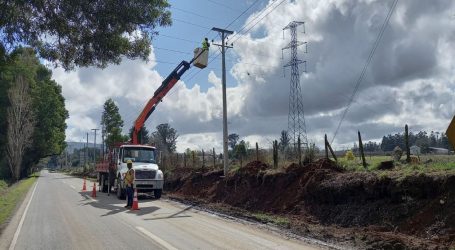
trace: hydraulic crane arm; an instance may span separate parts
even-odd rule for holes
[[[194,60],[194,58],[191,62],[183,61],[174,69],[168,77],[164,80],[159,88],[155,92],[152,98],[148,102],[136,120],[134,125],[134,129],[132,139],[132,144],[139,144],[138,138],[138,134],[141,129],[148,118],[155,109],[162,99],[178,81],[183,74],[189,69],[191,64]]]

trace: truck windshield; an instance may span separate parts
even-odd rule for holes
[[[125,163],[129,160],[134,161],[132,162],[152,163],[156,163],[155,158],[155,150],[151,148],[132,147],[130,148],[127,147],[123,148],[123,160],[122,158],[123,163]]]

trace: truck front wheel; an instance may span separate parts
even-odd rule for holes
[[[121,181],[118,181],[117,186],[117,197],[118,199],[123,200],[126,198],[125,193],[125,192],[121,187],[120,183],[119,182]]]
[[[154,192],[154,196],[156,199],[160,199],[160,198],[162,194],[162,189],[155,189]]]

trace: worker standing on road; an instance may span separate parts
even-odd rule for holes
[[[206,37],[202,43],[202,49],[205,50],[209,50],[210,44],[207,37]]]
[[[132,207],[133,203],[133,197],[134,189],[133,191],[134,177],[134,170],[132,167],[132,161],[130,160],[127,161],[127,166],[128,170],[125,176],[126,191],[127,197],[127,204],[125,207],[125,208],[129,209]]]

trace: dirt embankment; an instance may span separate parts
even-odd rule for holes
[[[223,204],[253,212],[264,212],[289,218],[291,230],[325,240],[329,239],[346,242],[361,248],[382,249],[447,249],[455,246],[455,176],[440,174],[412,174],[405,176],[398,174],[387,175],[364,172],[345,172],[330,161],[320,160],[302,167],[295,163],[279,171],[274,171],[261,162],[253,162],[221,179],[222,171],[199,172],[179,171],[168,177],[165,187],[172,195],[189,200]]]

